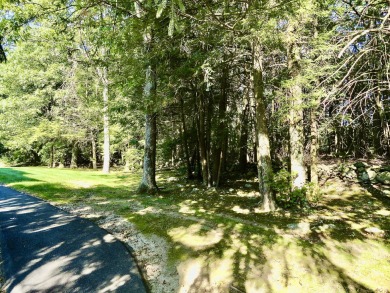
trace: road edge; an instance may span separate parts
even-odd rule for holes
[[[5,277],[4,268],[4,261],[2,252],[2,248],[0,244],[0,293],[5,293],[5,291],[4,286],[6,281]],[[1,234],[0,237],[2,237]]]
[[[3,238],[1,230],[0,231],[0,293],[5,293],[4,285],[5,285],[6,280],[5,276],[4,263],[4,259],[2,251],[2,238]],[[4,184],[0,184],[0,186],[4,186]],[[0,161],[0,165],[1,167],[1,163]]]

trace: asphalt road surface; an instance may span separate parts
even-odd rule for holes
[[[145,286],[135,262],[125,245],[117,240],[110,234],[90,222],[71,215],[60,210],[41,200],[5,187],[0,186],[0,244],[4,261],[5,287],[6,292],[108,292],[146,292]]]

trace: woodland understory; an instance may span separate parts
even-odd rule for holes
[[[283,205],[304,205],[308,197],[318,194],[318,158],[377,158],[386,159],[390,156],[388,119],[389,113],[389,4],[385,1],[322,0],[312,1],[187,1],[183,0],[129,1],[27,1],[2,1],[0,13],[0,85],[0,153],[5,161],[15,165],[46,165],[50,167],[99,168],[108,174],[113,166],[135,171],[142,168],[143,174],[138,191],[154,194],[160,191],[155,177],[156,166],[186,170],[186,178],[200,181],[204,186],[217,188],[226,184],[229,178],[252,172],[258,174],[259,208],[265,211],[275,210],[280,189],[289,189]]]
[[[327,160],[319,162],[320,187],[321,195],[303,208],[279,209],[271,213],[264,213],[259,207],[258,180],[256,174],[246,174],[239,178],[228,179],[222,188],[209,188],[196,181],[185,179],[185,170],[158,171],[156,176],[161,189],[158,195],[141,194],[136,190],[142,176],[141,172],[112,171],[110,175],[95,171],[76,169],[50,169],[46,167],[0,167],[0,182],[10,187],[36,196],[80,217],[93,221],[130,246],[152,293],[181,292],[310,292],[316,291],[337,292],[388,292],[390,285],[390,185],[390,181],[382,181],[390,167],[379,160],[364,160],[356,164],[353,160]]]
[[[144,270],[155,292],[166,292],[168,284],[176,284],[184,292],[291,292],[295,290],[302,292],[389,292],[389,242],[390,129],[389,125],[390,105],[390,6],[388,1],[376,0],[232,0],[140,0],[136,1],[102,0],[0,0],[0,156],[5,165],[17,168],[0,168],[0,182],[61,205],[65,209],[81,214],[80,207],[101,214],[96,218],[122,217],[137,236],[155,234],[166,242],[170,256],[161,260],[169,269],[159,271],[173,273],[175,280],[168,281]],[[137,246],[128,232],[123,239],[141,250],[139,256],[146,263],[153,260],[142,254],[143,246]],[[195,270],[197,279],[191,279],[189,270]],[[292,257],[303,261],[291,263]]]

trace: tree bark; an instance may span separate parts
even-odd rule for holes
[[[311,122],[310,127],[310,181],[314,186],[316,190],[318,186],[318,167],[317,163],[318,159],[318,132],[317,117],[316,113],[314,109],[311,109],[310,118]]]
[[[145,138],[144,155],[143,174],[141,182],[138,189],[139,192],[145,192],[153,194],[159,191],[158,189],[155,176],[156,170],[156,153],[157,131],[157,114],[154,110],[154,106],[156,91],[156,74],[155,70],[153,70],[151,65],[149,65],[146,71],[146,82],[144,90],[144,95],[147,105],[146,113],[145,118]]]
[[[183,143],[183,147],[186,161],[187,171],[187,179],[193,179],[192,169],[190,159],[188,144],[187,135],[187,129],[185,117],[184,108],[184,102],[182,97],[179,98],[179,99],[181,110],[182,133]]]
[[[107,67],[98,68],[98,74],[100,78],[103,88],[103,128],[104,132],[103,153],[103,173],[109,174],[110,170],[110,133],[109,110],[109,90],[108,88],[109,84],[107,71]]]
[[[137,191],[153,194],[157,193],[159,189],[158,189],[156,181],[156,154],[157,132],[157,118],[156,107],[157,81],[156,62],[149,57],[149,63],[146,68],[145,77],[144,98],[146,106],[145,123],[145,141],[144,150],[143,171],[143,175]],[[154,43],[153,31],[152,27],[148,27],[143,36],[144,38],[145,52],[147,56],[152,52]]]
[[[78,148],[77,143],[74,143],[72,147],[72,154],[70,168],[73,169],[78,167]]]
[[[203,94],[198,94],[198,111],[199,115],[198,120],[198,137],[199,153],[202,175],[202,181],[203,185],[208,186],[209,184],[208,160],[207,155],[206,137],[205,116],[205,107],[204,98]]]
[[[50,164],[50,168],[55,168],[55,160],[54,158],[55,154],[55,150],[54,143],[52,143],[51,148],[51,153]]]
[[[241,172],[246,172],[247,166],[247,162],[248,142],[248,121],[249,103],[247,103],[242,114],[241,125],[240,133],[239,150],[239,168]]]
[[[213,104],[212,97],[210,93],[211,92],[206,91],[205,93],[205,97],[207,97],[207,102],[205,99],[205,103],[207,103],[207,107],[205,107],[206,126],[205,131],[206,129],[206,137],[205,144],[206,148],[207,168],[207,172],[208,176],[207,185],[209,187],[211,187],[213,183],[212,173],[211,166],[211,138],[212,126],[213,108]]]
[[[228,98],[227,90],[228,84],[228,69],[226,66],[223,70],[221,85],[221,94],[219,102],[218,124],[218,128],[216,132],[216,146],[213,153],[213,185],[218,188],[220,184],[221,174],[224,167],[224,163],[226,156],[226,141],[228,134],[226,119],[227,102]]]
[[[93,170],[97,170],[97,157],[96,144],[95,137],[93,133],[91,133],[91,139],[92,155],[92,166]]]
[[[264,84],[263,75],[262,56],[261,47],[257,39],[253,47],[253,72],[254,94],[256,105],[256,128],[257,150],[257,161],[259,185],[260,194],[262,198],[261,207],[264,211],[271,211],[275,210],[276,206],[275,200],[271,188],[273,173],[271,161],[270,142],[268,133],[266,111],[266,102],[264,94]]]
[[[304,186],[306,179],[306,175],[304,163],[304,140],[303,117],[303,105],[302,90],[301,86],[297,80],[299,74],[300,48],[295,44],[291,44],[289,48],[288,57],[288,68],[294,84],[292,86],[290,90],[290,120],[289,124],[290,144],[290,161],[292,180],[292,188],[301,188]]]
[[[143,174],[141,182],[139,188],[139,192],[145,192],[153,194],[157,192],[158,190],[157,184],[155,179],[156,163],[156,151],[157,129],[157,113],[147,113],[145,116],[146,123],[145,128],[145,142],[144,153]]]

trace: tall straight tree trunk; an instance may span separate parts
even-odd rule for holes
[[[313,189],[314,194],[318,194],[318,151],[319,147],[318,134],[317,111],[317,107],[313,106],[309,111],[310,125],[310,142],[309,140],[310,146],[310,182],[312,183],[314,190]],[[314,39],[318,39],[318,21],[316,17],[314,19]]]
[[[93,170],[97,170],[97,157],[96,142],[95,137],[92,131],[91,135],[91,139],[92,155],[92,166]]]
[[[76,141],[72,146],[72,152],[70,168],[73,169],[78,167],[78,147]]]
[[[50,164],[50,168],[55,168],[55,159],[54,161],[55,152],[54,141],[51,146],[51,153]]]
[[[224,167],[224,163],[226,155],[226,141],[228,133],[226,119],[227,102],[228,98],[227,90],[228,84],[228,69],[225,65],[223,71],[221,83],[221,94],[219,102],[218,127],[216,134],[216,146],[213,153],[213,184],[215,187],[219,187],[222,172]]]
[[[222,173],[223,175],[225,171],[226,173],[227,165],[227,160],[229,145],[228,126],[226,122],[226,129],[224,134],[222,150],[221,155],[220,172],[220,174],[219,181],[222,177]],[[218,185],[220,184],[218,181]]]
[[[268,133],[266,111],[266,106],[267,106],[264,94],[263,65],[262,67],[262,53],[260,44],[258,40],[256,40],[253,47],[253,77],[254,95],[256,106],[256,128],[257,150],[257,161],[259,185],[260,194],[262,198],[261,207],[264,211],[271,211],[275,210],[276,206],[275,200],[271,189],[271,185],[273,174],[271,159],[270,142]]]
[[[156,153],[157,131],[157,114],[154,110],[154,106],[156,91],[156,73],[150,64],[146,71],[146,82],[144,90],[144,96],[147,104],[147,108],[145,118],[145,140],[144,153],[143,174],[142,179],[140,185],[138,189],[139,192],[145,192],[153,194],[159,191],[158,190],[155,176],[156,172]]]
[[[199,153],[200,165],[201,165],[202,181],[203,185],[208,186],[209,184],[209,176],[207,152],[206,138],[205,115],[205,110],[204,95],[202,94],[198,94],[198,111],[199,115],[198,124],[197,130],[198,128],[198,135]]]
[[[188,144],[187,135],[187,129],[185,116],[184,109],[184,102],[182,97],[179,98],[179,99],[181,110],[181,111],[182,133],[184,153],[185,155],[187,170],[187,179],[192,179],[193,177],[191,164],[190,159]]]
[[[198,144],[195,151],[196,151],[195,157],[196,159],[196,170],[197,168],[196,176],[198,180],[202,180],[202,168],[200,156],[199,143]],[[198,127],[197,130],[198,132]]]
[[[318,132],[317,117],[316,113],[314,109],[311,109],[310,118],[310,181],[314,186],[316,190],[318,186],[318,153]]]
[[[147,113],[145,116],[146,123],[145,126],[145,144],[144,151],[143,174],[142,179],[139,188],[139,192],[156,193],[158,190],[155,177],[156,165],[155,157],[156,159],[156,150],[157,128],[157,113]]]
[[[302,89],[297,79],[299,75],[300,49],[296,44],[290,44],[288,55],[288,68],[294,83],[290,89],[290,119],[289,123],[290,145],[290,159],[292,179],[292,188],[302,188],[306,180],[306,175],[304,163],[304,140],[303,117],[303,106]]]
[[[156,63],[150,59],[146,71],[144,93],[144,99],[146,104],[145,125],[145,141],[144,150],[143,171],[143,175],[138,190],[140,192],[146,192],[152,194],[157,193],[158,189],[156,181],[156,154],[157,132],[157,118],[156,107],[157,81]],[[153,44],[154,40],[152,27],[148,27],[144,35],[145,54],[147,55],[153,50]]]
[[[103,87],[103,130],[104,134],[103,151],[103,173],[110,173],[110,133],[109,110],[109,84],[107,71],[107,67],[103,67],[98,69],[98,73]]]
[[[239,150],[239,169],[243,172],[245,172],[247,168],[247,164],[248,140],[248,121],[249,107],[249,103],[247,103],[242,114],[241,125],[240,133]]]
[[[210,187],[212,186],[213,182],[211,166],[211,133],[212,127],[213,107],[213,103],[210,92],[206,92],[207,98],[207,107],[205,107],[206,126],[205,131],[206,129],[206,139],[205,143],[206,149],[207,167],[208,169],[207,173],[208,175],[207,186]]]

